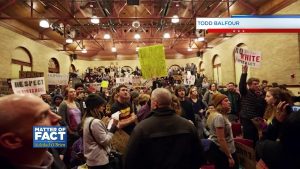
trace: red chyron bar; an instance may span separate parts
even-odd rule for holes
[[[207,29],[207,32],[210,33],[300,33],[300,28],[298,29]]]

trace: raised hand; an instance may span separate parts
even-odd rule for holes
[[[247,73],[248,69],[248,66],[247,65],[243,65],[242,68],[242,73]]]

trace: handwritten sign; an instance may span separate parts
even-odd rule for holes
[[[252,67],[256,68],[260,67],[262,57],[261,56],[261,52],[255,51],[250,51],[242,48],[236,47],[235,50],[235,61],[244,65],[246,64],[247,65],[250,67]]]
[[[19,79],[15,79],[11,81],[13,92],[16,94],[30,94],[28,93],[34,94],[38,96],[43,95],[41,94],[46,94],[45,82],[44,77],[40,77],[36,78],[31,78]]]
[[[52,73],[48,73],[48,85],[68,85],[69,78],[69,74],[64,74]]]

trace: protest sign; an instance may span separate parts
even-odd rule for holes
[[[235,61],[244,65],[246,64],[247,65],[250,67],[252,67],[256,68],[260,67],[262,57],[261,56],[261,52],[256,51],[252,51],[237,47],[236,47],[234,52],[235,54]]]
[[[38,96],[43,95],[41,94],[46,94],[45,82],[44,77],[39,77],[35,78],[31,78],[19,79],[15,79],[11,81],[13,92],[16,94],[30,94],[28,93],[34,94]]]
[[[101,83],[101,87],[104,88],[108,88],[109,82],[107,81],[102,81]]]
[[[48,85],[68,85],[69,78],[69,74],[64,74],[52,73],[48,73]]]
[[[151,78],[167,76],[167,71],[166,64],[165,53],[163,45],[155,45],[153,46],[143,47],[139,48],[139,52],[138,50],[139,56],[139,60],[141,67],[142,74],[143,78],[147,79]]]

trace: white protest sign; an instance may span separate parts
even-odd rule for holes
[[[257,51],[250,51],[242,48],[236,47],[235,50],[235,61],[244,65],[246,64],[247,65],[250,67],[252,67],[256,68],[260,67],[261,61],[261,52]]]
[[[184,78],[184,85],[194,85],[195,81],[195,75],[186,75],[186,78]]]
[[[68,85],[69,78],[69,74],[64,74],[52,73],[48,73],[48,85]]]
[[[30,94],[28,93],[34,94],[38,96],[43,95],[41,94],[46,94],[45,82],[44,77],[36,77],[38,78],[33,78],[17,79],[11,80],[12,88],[14,93],[17,94]]]
[[[120,78],[116,78],[116,84],[129,84],[130,80],[130,79],[126,77],[122,77]]]

